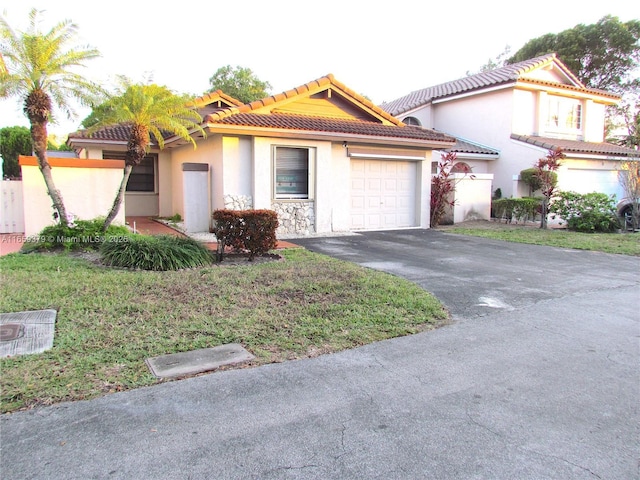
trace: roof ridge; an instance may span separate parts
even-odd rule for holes
[[[548,53],[536,57],[500,67],[485,72],[481,72],[413,91],[406,95],[389,102],[385,102],[380,106],[393,115],[406,112],[419,106],[426,104],[435,99],[485,87],[494,86],[516,81],[524,74],[554,62],[569,79],[582,89],[587,89],[584,85],[566,66],[558,57],[556,53]]]
[[[233,115],[240,113],[249,113],[254,110],[264,107],[311,92],[319,91],[331,86],[340,90],[378,115],[397,126],[405,125],[401,121],[383,109],[337,80],[332,73],[328,74],[291,89],[245,104],[235,107],[221,109],[220,111],[211,113],[205,117],[205,121],[215,121]]]

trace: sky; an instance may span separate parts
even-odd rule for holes
[[[251,0],[191,2],[186,3],[139,0],[111,0],[107,2],[80,0],[0,0],[0,13],[14,29],[24,31],[28,26],[28,12],[33,8],[43,11],[41,29],[45,33],[57,22],[69,19],[78,26],[77,46],[89,46],[98,50],[102,57],[90,61],[77,72],[113,91],[116,75],[124,75],[135,82],[151,82],[166,86],[177,93],[202,94],[209,88],[209,79],[219,68],[227,65],[249,68],[260,80],[270,82],[272,94],[283,92],[331,73],[339,81],[377,104],[396,99],[413,91],[460,78],[475,71],[510,47],[512,55],[529,40],[550,33],[557,33],[580,24],[593,24],[606,15],[614,15],[624,22],[640,18],[637,5],[631,0],[585,1],[580,3],[550,0],[512,2],[501,0],[416,1],[326,0],[319,2],[303,2],[299,0]],[[29,125],[18,99],[0,100],[0,126]],[[58,115],[57,125],[49,125],[49,132],[62,137],[77,129],[91,110],[78,106],[78,116],[74,121]]]

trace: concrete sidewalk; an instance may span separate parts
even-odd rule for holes
[[[438,330],[376,343],[331,355],[248,369],[231,370],[106,396],[96,400],[62,404],[1,416],[3,480],[34,479],[299,479],[512,479],[613,480],[637,478],[640,447],[639,305],[639,258],[507,243],[433,232],[363,234],[357,238],[314,239],[313,250],[326,250],[408,276],[432,291],[442,292],[457,321]]]

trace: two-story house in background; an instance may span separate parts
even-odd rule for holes
[[[382,104],[381,108],[408,124],[436,130],[457,137],[461,143],[475,142],[477,150],[470,161],[464,160],[464,150],[451,149],[462,153],[457,157],[472,167],[474,174],[493,174],[493,190],[500,189],[503,197],[521,197],[529,194],[528,187],[518,181],[520,171],[531,167],[551,149],[561,148],[566,156],[558,173],[558,189],[581,193],[599,192],[615,195],[619,201],[625,196],[618,180],[620,162],[640,155],[638,151],[604,142],[606,106],[618,104],[620,97],[609,92],[587,88],[553,53],[532,59],[413,92],[395,100]]]

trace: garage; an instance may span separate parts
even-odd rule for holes
[[[618,201],[624,197],[624,192],[619,180],[617,170],[602,170],[588,169],[568,168],[566,176],[561,175],[559,179],[559,190],[572,191],[583,194],[595,192],[604,193],[608,195],[615,194]]]
[[[368,230],[400,228],[417,226],[416,211],[416,196],[417,162],[393,160],[355,159],[351,158],[351,229],[356,230]]]

